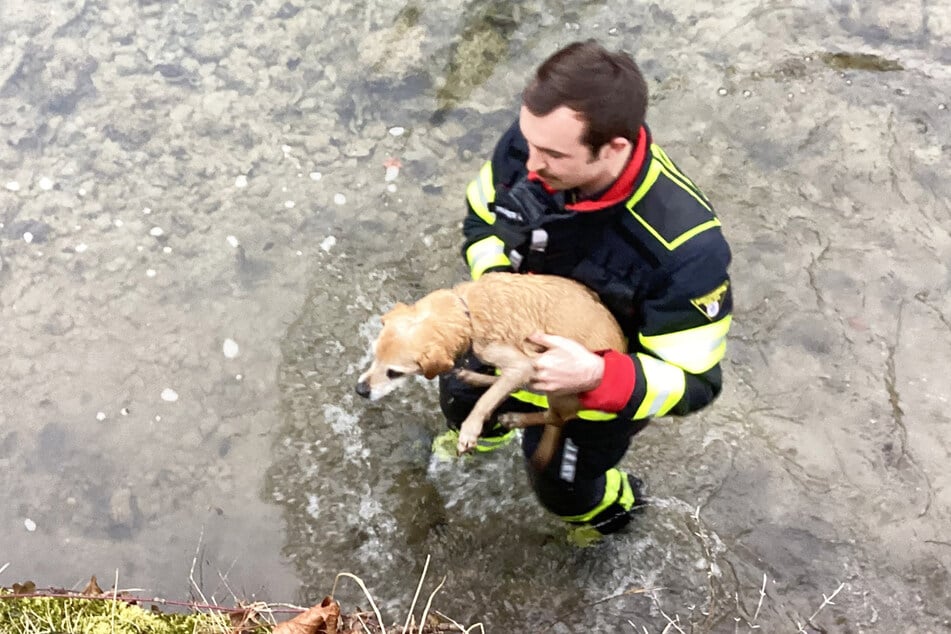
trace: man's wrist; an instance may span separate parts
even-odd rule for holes
[[[633,359],[628,355],[612,350],[597,352],[602,358],[602,375],[597,387],[579,394],[579,399],[583,408],[611,412],[620,412],[627,404],[635,388],[636,375]]]

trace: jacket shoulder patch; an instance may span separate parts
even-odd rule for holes
[[[690,300],[693,305],[711,321],[715,319],[720,313],[723,304],[723,300],[729,287],[729,281],[725,281],[714,290],[700,297]]]

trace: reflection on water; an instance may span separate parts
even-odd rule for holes
[[[948,73],[944,65],[951,9],[931,3],[893,10],[886,4],[781,7],[759,2],[637,4],[607,1],[423,2],[51,2],[5,6],[0,22],[0,257],[0,463],[9,477],[0,501],[11,575],[64,586],[114,566],[134,584],[174,597],[191,591],[191,566],[209,595],[318,601],[341,570],[360,575],[393,621],[403,620],[427,556],[432,556],[426,592],[447,577],[435,607],[460,621],[484,621],[490,631],[819,631],[940,631],[951,608],[945,523],[951,486],[944,468],[949,422],[938,360],[948,358],[947,204]],[[531,69],[558,45],[591,36],[636,55],[653,90],[649,118],[658,140],[716,203],[734,247],[738,310],[721,401],[696,417],[655,423],[639,435],[623,466],[647,480],[656,501],[626,534],[580,549],[534,500],[516,447],[485,457],[440,464],[430,456],[430,439],[442,429],[433,385],[421,381],[377,404],[359,401],[352,392],[383,310],[464,278],[458,238],[464,188],[516,112],[517,98]],[[337,596],[348,606],[364,605],[363,593],[345,582]],[[241,343],[238,357],[221,354],[225,339]],[[395,181],[384,179],[393,158],[403,165]]]

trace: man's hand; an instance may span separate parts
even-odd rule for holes
[[[534,374],[529,386],[533,390],[555,394],[575,394],[596,388],[601,382],[604,370],[604,359],[573,340],[559,336],[535,332],[528,340],[547,349],[533,361]]]

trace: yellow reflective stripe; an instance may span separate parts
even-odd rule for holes
[[[626,476],[616,468],[612,468],[605,473],[606,480],[604,490],[604,496],[598,505],[592,510],[582,514],[573,516],[560,516],[563,521],[574,523],[581,523],[590,521],[612,504],[616,502],[625,510],[630,510],[634,502],[634,495]]]
[[[578,418],[590,421],[603,421],[612,420],[617,418],[617,414],[609,412],[605,412],[597,410],[580,410],[577,415]]]
[[[646,386],[646,394],[633,418],[642,419],[654,416],[661,416],[667,413],[684,395],[686,384],[685,372],[678,367],[648,355],[638,354],[643,370],[643,376]]]
[[[538,407],[544,409],[548,409],[548,405],[547,396],[526,390],[520,390],[511,394],[511,396],[521,401]]]
[[[510,266],[510,260],[504,253],[504,242],[496,236],[489,236],[470,245],[466,252],[466,257],[472,279],[475,280],[482,276],[488,269],[499,266]]]
[[[512,397],[520,401],[533,405],[542,409],[549,409],[547,396],[526,390],[520,390],[511,394]],[[612,420],[617,418],[617,414],[609,412],[605,412],[597,410],[580,410],[577,414],[577,418],[590,421],[603,421]]]
[[[712,209],[696,185],[677,168],[662,148],[652,144],[651,148],[654,155],[662,162],[669,177],[676,182],[683,188],[689,191],[706,209],[712,213]]]
[[[727,336],[733,317],[728,315],[721,320],[692,329],[662,335],[650,336],[638,335],[639,342],[646,349],[651,351],[654,355],[691,373],[696,374],[705,372],[721,361],[725,355]]]
[[[627,201],[626,206],[633,215],[633,207],[644,197],[649,189],[653,186],[662,170],[662,166],[659,161],[651,161],[646,174],[644,180],[629,200]],[[634,214],[657,238],[662,240],[658,234],[638,216]]]
[[[483,165],[478,175],[474,180],[470,182],[467,188],[467,199],[474,212],[483,220],[488,224],[494,224],[495,220],[495,214],[490,211],[488,206],[490,202],[494,201],[495,191],[492,176],[492,169],[491,162],[487,161]]]
[[[644,180],[632,197],[627,201],[626,206],[632,215],[654,238],[668,249],[672,251],[693,237],[702,232],[715,227],[721,226],[719,219],[714,216],[709,220],[685,232],[672,241],[668,241],[664,238],[642,217],[633,209],[655,183],[660,174],[664,173],[676,184],[692,196],[709,211],[713,212],[706,201],[699,197],[694,189],[677,179],[673,174],[677,171],[668,168],[665,164],[663,159],[658,156],[656,160],[652,160]],[[664,157],[663,151],[657,148]]]
[[[703,223],[684,233],[671,243],[669,247],[671,250],[675,249],[688,240],[700,233],[709,229],[721,226],[721,223],[717,217],[707,222]]]

